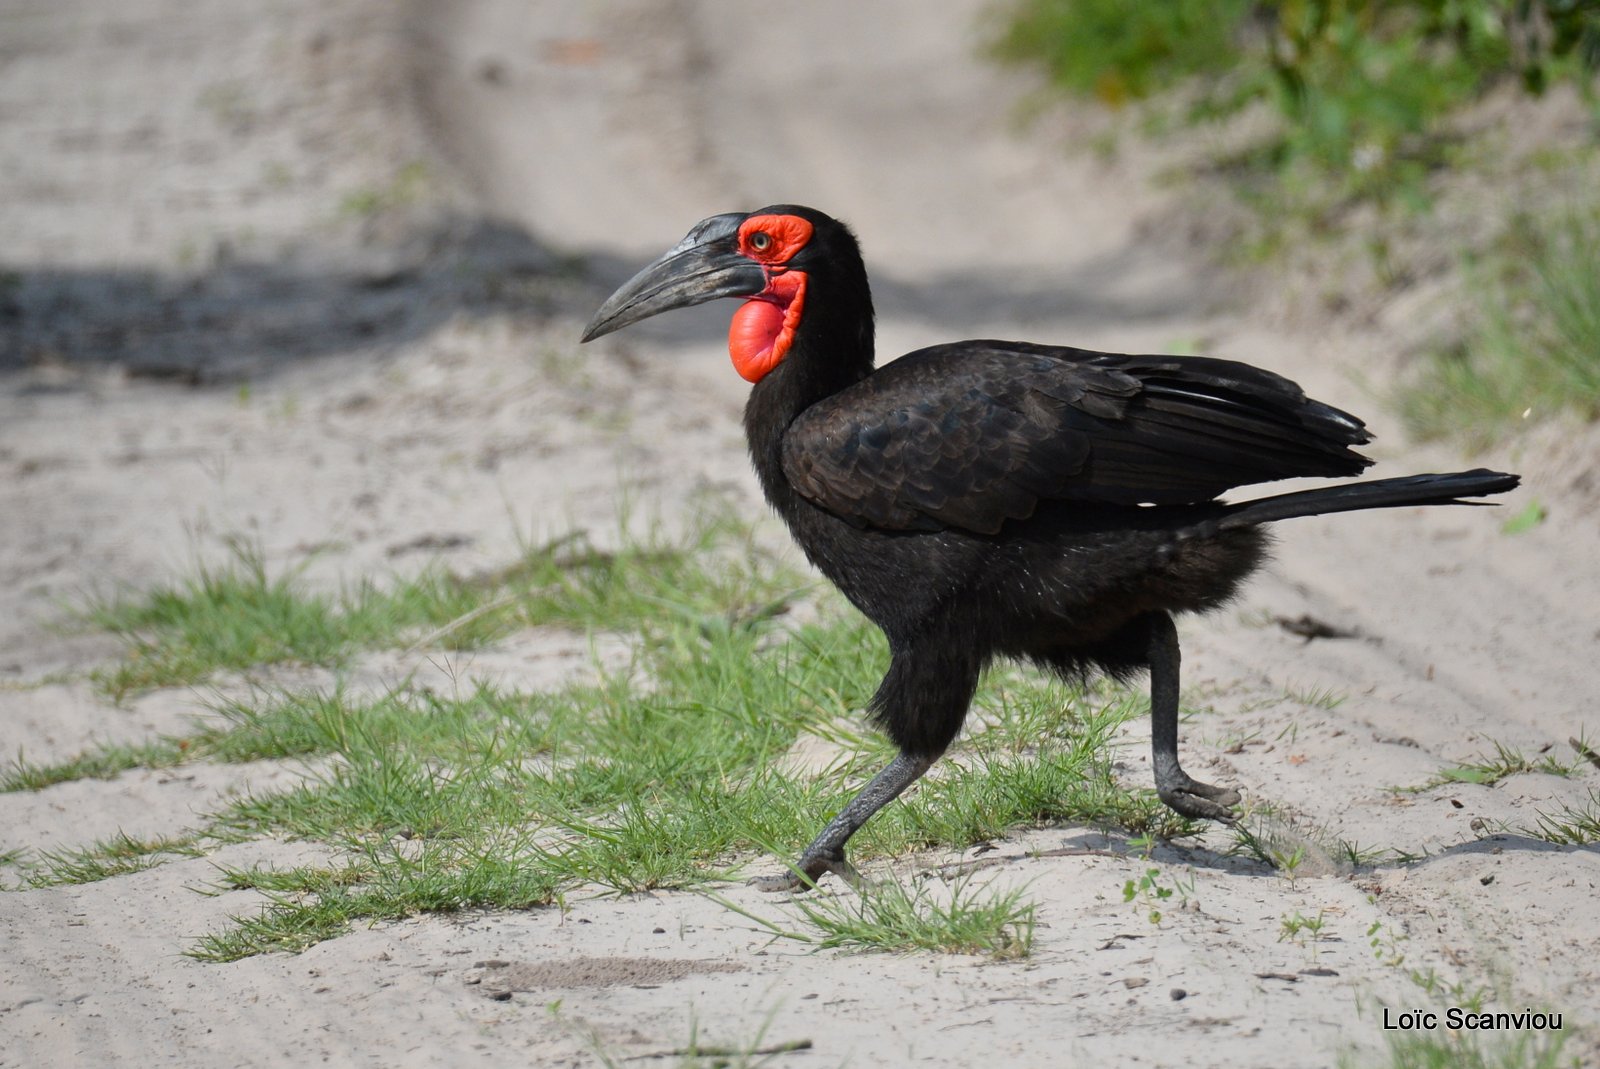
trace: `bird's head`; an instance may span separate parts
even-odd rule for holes
[[[761,380],[789,355],[807,312],[808,294],[814,301],[819,288],[830,291],[826,303],[840,312],[851,300],[864,307],[866,323],[870,331],[871,306],[857,241],[844,224],[814,209],[793,205],[776,205],[750,213],[726,213],[697,222],[684,239],[618,289],[597,312],[581,338],[586,342],[667,310],[699,304],[720,297],[745,298],[729,326],[729,350],[737,372],[752,384]]]

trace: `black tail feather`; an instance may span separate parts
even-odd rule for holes
[[[1257,525],[1295,517],[1380,508],[1448,504],[1490,504],[1462,499],[1506,492],[1519,485],[1519,475],[1476,469],[1471,471],[1443,474],[1426,474],[1345,484],[1289,493],[1230,505],[1216,523],[1216,529],[1225,530]]]

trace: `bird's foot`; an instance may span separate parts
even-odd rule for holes
[[[1238,790],[1204,783],[1184,776],[1178,781],[1157,784],[1158,795],[1167,806],[1185,817],[1218,821],[1227,824],[1234,824],[1238,819],[1231,807],[1242,801]]]
[[[845,857],[841,849],[836,855],[805,855],[786,872],[780,875],[757,877],[749,881],[750,885],[765,893],[801,893],[813,889],[824,874],[832,872],[856,888],[866,882],[859,872]]]

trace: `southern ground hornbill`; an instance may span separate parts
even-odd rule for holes
[[[892,659],[870,709],[901,751],[804,851],[790,875],[758,882],[768,889],[802,889],[829,871],[853,877],[843,847],[853,832],[924,773],[958,734],[983,667],[997,657],[1022,658],[1071,678],[1096,669],[1121,677],[1150,670],[1155,782],[1162,801],[1182,815],[1231,822],[1238,792],[1191,779],[1177,759],[1179,649],[1172,614],[1213,609],[1229,600],[1267,553],[1264,523],[1299,516],[1383,507],[1462,503],[1459,498],[1509,491],[1519,477],[1485,470],[1358,482],[1228,504],[1217,497],[1233,487],[1291,477],[1354,475],[1371,462],[1350,448],[1371,439],[1360,419],[1306,397],[1295,383],[1253,366],[1212,358],[1114,355],[1031,343],[975,340],[924,348],[874,370],[874,315],[858,241],[845,225],[809,207],[781,205],[709,218],[605,301],[584,333],[585,342],[658,313],[723,297],[743,298],[730,327],[729,348],[737,371],[753,384],[743,421],[762,490],[809,560],[887,635]]]

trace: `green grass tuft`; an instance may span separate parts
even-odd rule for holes
[[[1421,793],[1439,786],[1462,783],[1491,786],[1510,776],[1527,773],[1539,773],[1571,778],[1584,761],[1580,756],[1564,763],[1550,754],[1531,759],[1519,751],[1491,739],[1495,751],[1493,755],[1481,755],[1477,758],[1441,769],[1431,778],[1421,785],[1403,789],[1408,793]]]
[[[375,850],[362,862],[334,868],[310,867],[287,870],[223,870],[222,887],[264,891],[269,901],[255,914],[235,917],[230,928],[202,936],[186,953],[199,960],[222,963],[273,951],[296,953],[349,931],[357,924],[399,919],[425,912],[448,912],[470,907],[521,909],[550,905],[558,891],[549,875],[519,862],[516,852],[452,843],[427,843],[419,851]]]
[[[544,903],[579,887],[620,894],[695,887],[730,877],[729,867],[761,850],[788,857],[813,835],[887,755],[878,739],[842,737],[830,726],[866,700],[881,670],[859,651],[875,647],[868,629],[855,617],[840,615],[767,640],[737,630],[702,632],[698,624],[670,616],[648,641],[640,678],[610,678],[597,685],[514,698],[485,689],[457,700],[392,694],[390,711],[346,710],[352,723],[376,715],[363,728],[328,732],[340,757],[320,778],[283,793],[239,800],[217,817],[217,834],[287,836],[325,842],[357,858],[370,873],[357,884],[312,892],[290,885],[254,884],[277,893],[262,914],[205,942],[200,952],[209,957],[299,946],[318,934],[421,910]],[[895,856],[932,846],[963,848],[1021,825],[1068,820],[1171,834],[1190,830],[1147,791],[1127,792],[1113,782],[1109,749],[1115,729],[1142,708],[1139,702],[1088,694],[1017,672],[986,681],[980,705],[998,713],[904,801],[882,812],[853,842],[857,858]],[[794,780],[772,766],[799,736],[814,729],[844,746],[836,769],[815,780]]]
[[[181,663],[192,674],[259,656],[338,659],[366,644],[423,640],[480,641],[511,628],[535,625],[607,629],[625,636],[633,660],[590,681],[536,694],[479,682],[448,696],[404,685],[378,695],[260,690],[218,705],[193,732],[134,747],[105,747],[58,766],[18,765],[6,782],[12,789],[35,788],[76,776],[200,760],[314,759],[304,780],[289,789],[232,799],[198,833],[196,844],[268,837],[323,843],[339,861],[285,872],[226,870],[220,886],[265,895],[265,902],[192,948],[207,961],[304,947],[354,926],[428,911],[545,906],[571,891],[620,893],[704,887],[761,854],[769,866],[794,855],[891,755],[891,746],[857,723],[889,657],[882,634],[831,596],[801,625],[783,619],[808,582],[759,551],[747,532],[716,514],[682,540],[642,537],[603,552],[578,535],[549,543],[495,574],[323,598],[268,575],[255,556],[122,607],[109,619],[135,639],[136,664]],[[1071,820],[1167,837],[1193,831],[1146,790],[1126,791],[1114,779],[1112,749],[1121,725],[1144,713],[1144,702],[1107,686],[1085,691],[1015,668],[988,674],[975,701],[972,732],[931,775],[867,826],[851,845],[857,860],[899,856],[930,847],[963,848],[1020,827]],[[176,856],[176,849],[147,844],[123,859],[101,846],[82,859],[53,858],[51,870],[62,878],[89,879]],[[785,774],[779,760],[808,735],[834,749],[833,767],[815,777]],[[1032,915],[1016,898],[1004,900],[1010,943],[990,942],[985,953],[1016,953]],[[883,918],[929,899],[871,901]]]
[[[929,951],[987,956],[998,961],[1026,958],[1031,952],[1036,924],[1037,906],[1019,889],[997,891],[988,886],[974,887],[968,875],[951,881],[917,880],[910,886],[896,878],[864,882],[851,893],[796,896],[790,903],[809,925],[805,930],[790,929],[714,895],[719,902],[779,937],[826,948],[846,948],[891,952]]]
[[[759,556],[724,512],[711,510],[685,539],[672,541],[653,531],[615,551],[598,549],[582,531],[530,549],[514,564],[488,576],[460,577],[433,568],[383,588],[366,581],[335,595],[307,590],[296,572],[271,577],[259,549],[236,541],[225,565],[201,568],[196,578],[94,606],[88,622],[124,637],[129,649],[122,662],[93,676],[100,689],[116,701],[151,688],[199,683],[220,671],[242,671],[268,664],[341,665],[358,650],[408,645],[476,648],[522,627],[552,625],[594,630],[631,630],[648,617],[674,614],[704,630],[746,629],[784,613],[802,582]],[[718,557],[727,567],[708,568],[700,557]]]
[[[204,854],[199,835],[137,839],[120,832],[115,836],[81,847],[40,851],[37,860],[27,863],[19,873],[23,886],[39,888],[89,883],[152,868],[176,857],[192,857]]]
[[[107,779],[134,768],[165,768],[183,761],[183,748],[177,740],[163,740],[132,745],[108,744],[65,761],[52,764],[36,764],[18,756],[0,776],[0,792],[39,790],[60,783],[90,778]]]
[[[821,948],[848,947],[887,951],[937,951],[946,953],[979,954],[998,959],[1025,958],[1032,950],[1037,908],[1020,889],[994,893],[987,887],[974,888],[968,880],[959,880],[937,891],[927,881],[910,888],[898,881],[888,880],[865,885],[856,895],[827,898],[799,898],[794,901],[809,923],[822,934],[817,942]]]
[[[222,566],[201,568],[196,578],[133,598],[124,598],[95,606],[88,614],[89,623],[123,636],[130,648],[122,663],[93,675],[99,688],[117,702],[144,689],[197,683],[222,670],[240,671],[271,664],[339,665],[353,649],[396,644],[408,633],[445,623],[471,610],[479,603],[461,583],[433,570],[383,591],[365,582],[338,596],[305,591],[294,572],[270,578],[260,550],[234,542],[230,559]],[[452,636],[457,646],[477,644],[490,637],[483,627]]]
[[[1361,1060],[1341,1059],[1340,1064],[1348,1069],[1366,1065],[1376,1069],[1578,1069],[1580,1062],[1577,1057],[1564,1055],[1565,1033],[1522,1033],[1509,1036],[1460,1031],[1431,1034],[1409,1034],[1390,1039],[1387,1057],[1380,1060]]]
[[[1536,823],[1523,829],[1523,833],[1559,845],[1584,846],[1600,842],[1600,790],[1591,789],[1587,801],[1580,807],[1564,807],[1554,812],[1538,811]]]

